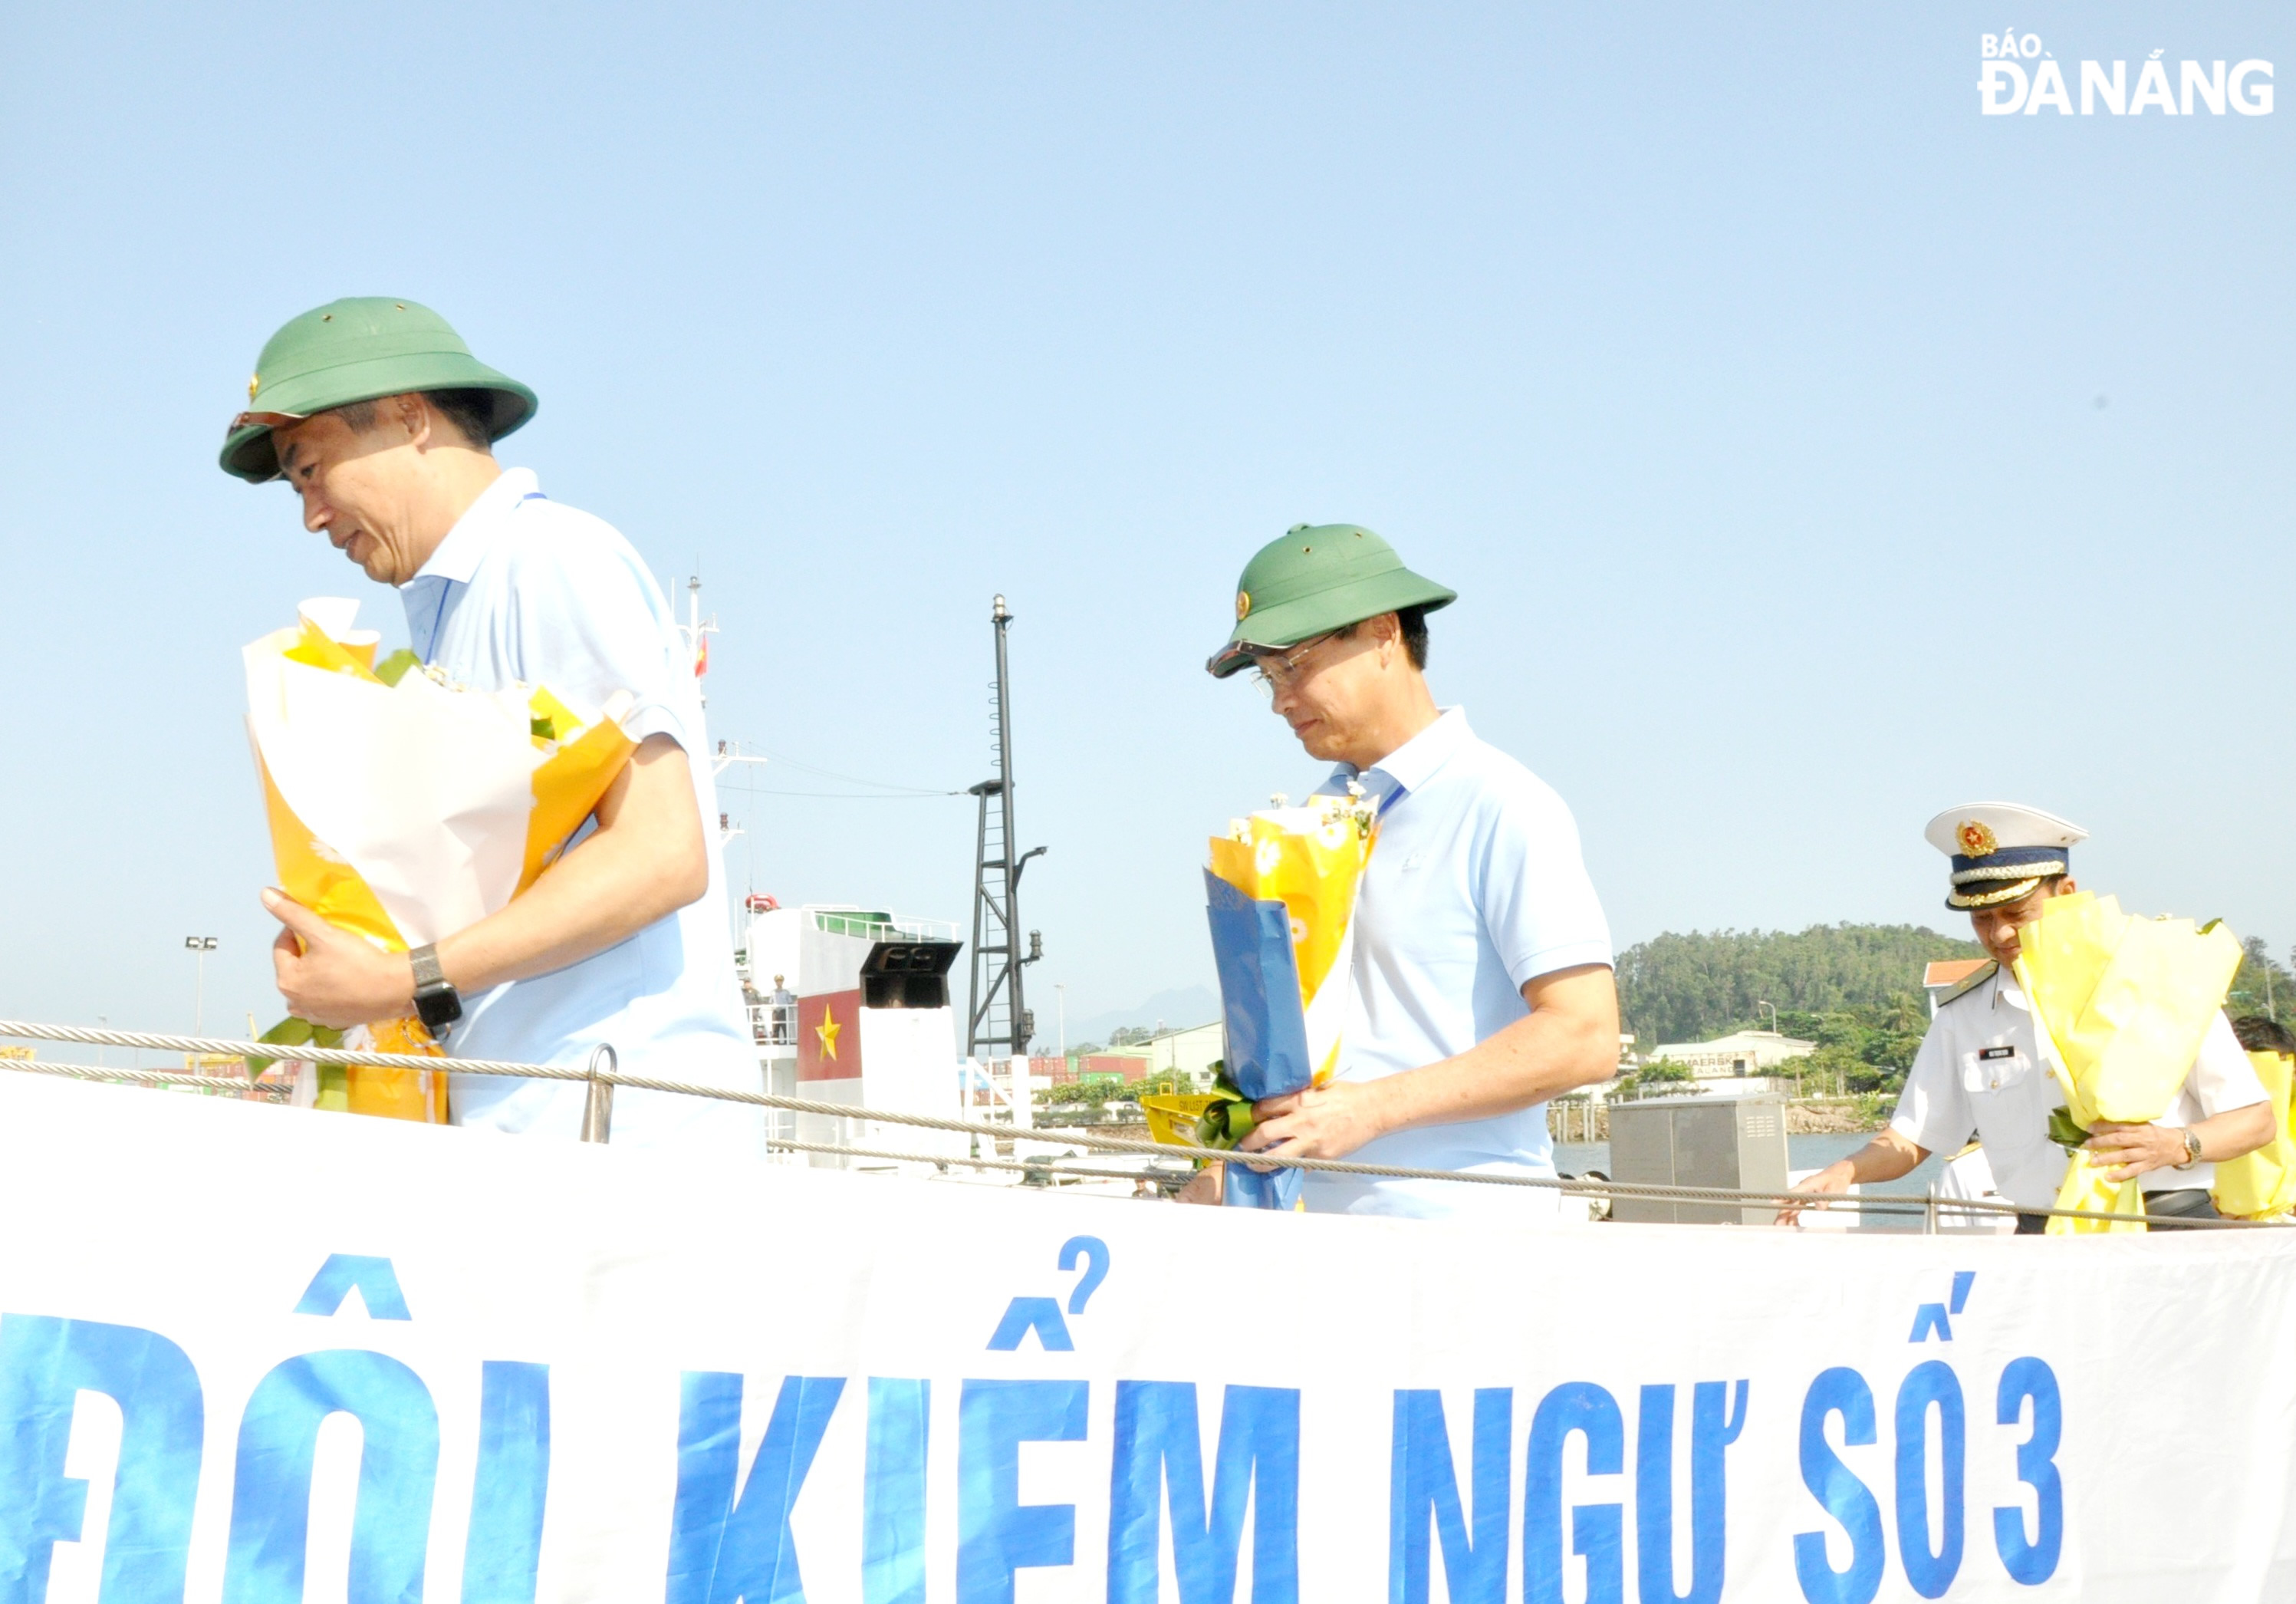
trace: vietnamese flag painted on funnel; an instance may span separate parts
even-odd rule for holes
[[[862,992],[856,990],[800,998],[798,1005],[798,1045],[797,1078],[800,1082],[860,1077],[861,1073],[861,1037],[858,1016]]]

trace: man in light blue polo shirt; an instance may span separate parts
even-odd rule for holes
[[[1476,737],[1462,708],[1439,709],[1426,683],[1427,613],[1455,600],[1455,593],[1408,571],[1383,539],[1357,525],[1298,526],[1256,555],[1239,580],[1234,632],[1208,666],[1218,677],[1250,669],[1310,756],[1336,763],[1324,790],[1359,782],[1380,804],[1379,837],[1360,887],[1341,1071],[1328,1086],[1262,1102],[1244,1147],[1414,1168],[1538,1176],[1554,1174],[1545,1105],[1551,1097],[1608,1079],[1617,1067],[1618,1017],[1608,926],[1584,868],[1575,823],[1562,800],[1521,763]],[[1308,1173],[1304,1192],[1309,1210],[1435,1216],[1461,1213],[1552,1217],[1557,1195],[1548,1189]]]
[[[341,1026],[420,1013],[454,1056],[581,1066],[600,1043],[612,1046],[622,1071],[753,1091],[759,1077],[731,960],[708,748],[693,662],[661,592],[633,547],[608,524],[545,498],[531,471],[501,469],[490,444],[531,416],[533,392],[476,360],[446,321],[416,303],[370,297],[333,302],[291,321],[267,343],[221,457],[224,469],[253,483],[283,478],[299,496],[305,522],[374,580],[400,588],[415,653],[455,682],[483,690],[543,683],[577,704],[598,707],[619,691],[636,698],[622,727],[637,744],[630,762],[564,852],[522,896],[478,923],[411,953],[385,954],[271,890],[264,901],[285,927],[274,951],[280,988],[298,1016]],[[613,1106],[613,1143],[759,1155],[764,1123],[755,1107],[626,1088]],[[579,1083],[457,1074],[450,1080],[455,1122],[504,1131],[577,1137],[586,1096]]]

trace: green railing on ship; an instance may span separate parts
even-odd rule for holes
[[[839,912],[816,910],[815,917],[817,927],[824,933],[874,940],[911,934],[897,923],[890,913],[872,911]]]

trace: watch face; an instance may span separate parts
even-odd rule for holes
[[[435,1032],[458,1020],[463,1014],[459,995],[452,985],[441,983],[435,986],[426,986],[417,991],[414,999],[418,1015],[426,1027]]]

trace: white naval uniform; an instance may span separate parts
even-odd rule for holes
[[[2069,1159],[2046,1134],[2050,1114],[2068,1098],[2040,1048],[2026,998],[2010,971],[1997,970],[1939,1008],[1915,1059],[1890,1127],[1925,1149],[1950,1154],[1964,1146],[1973,1131],[1983,1145],[2000,1196],[2023,1209],[2054,1206]],[[2224,1014],[2217,1014],[2177,1098],[2155,1123],[2181,1128],[2229,1110],[2269,1099]],[[2187,1168],[2148,1171],[2138,1179],[2144,1192],[2212,1188],[2214,1165],[2200,1162]]]

